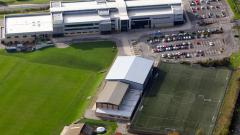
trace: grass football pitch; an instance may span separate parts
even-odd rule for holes
[[[59,135],[63,127],[81,117],[89,102],[89,97],[93,96],[97,88],[104,77],[105,72],[112,62],[115,57],[117,50],[113,51],[114,42],[91,42],[72,45],[67,48],[48,48],[43,50],[30,53],[14,53],[8,54],[0,50],[0,127],[1,135]]]
[[[231,72],[226,69],[214,69],[199,67],[193,67],[185,65],[175,64],[170,64],[162,63],[157,74],[152,81],[152,85],[147,89],[142,101],[141,102],[134,118],[131,124],[130,130],[140,132],[144,132],[152,134],[166,134],[172,131],[176,131],[184,135],[195,135],[197,132],[206,135],[210,135],[214,127],[215,123],[218,113],[219,108],[222,102]]]

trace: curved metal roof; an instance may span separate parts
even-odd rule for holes
[[[140,84],[144,84],[145,81],[152,67],[154,62],[151,60],[140,57],[134,56],[118,56],[112,66],[109,72],[106,77],[106,80],[127,80],[133,82],[139,83]]]

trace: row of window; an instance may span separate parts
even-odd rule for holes
[[[99,27],[89,27],[85,28],[68,28],[64,30],[66,31],[70,31],[83,30],[88,30],[95,29],[99,29]]]
[[[24,38],[29,37],[26,35],[21,36]],[[8,36],[6,37],[7,39],[12,38],[11,36]],[[31,37],[36,37],[36,35],[31,35]],[[14,38],[19,38],[19,36],[14,36]]]
[[[37,36],[37,35],[24,35],[21,37],[25,38],[30,37],[36,38]],[[8,39],[13,38],[20,38],[20,36],[14,36],[12,37],[10,36],[5,37]],[[38,35],[38,38],[39,37],[48,37],[50,35]]]
[[[170,19],[172,17],[168,16],[165,16],[167,17],[163,17],[153,18],[151,19]]]
[[[98,103],[96,104],[98,108],[102,108],[109,109],[118,110],[118,106],[110,104],[100,103]]]
[[[108,115],[108,116],[113,118],[124,119],[128,120],[129,118],[128,117],[120,116]]]
[[[90,23],[86,24],[77,24],[65,25],[65,27],[77,27],[90,26],[98,25],[98,23]]]
[[[147,17],[145,18],[134,18],[130,20],[132,21],[136,21],[145,20],[149,20],[151,18]]]
[[[65,33],[65,35],[69,35],[82,34],[87,34],[94,33],[98,33],[100,31],[90,31],[86,32],[85,31],[81,32],[69,32]]]

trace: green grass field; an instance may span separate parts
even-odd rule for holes
[[[218,113],[219,108],[222,102],[230,75],[230,71],[226,69],[213,69],[198,67],[192,67],[184,65],[176,64],[170,64],[162,63],[158,72],[158,77],[153,80],[151,88],[147,89],[147,91],[139,107],[135,117],[133,119],[130,130],[137,131],[155,133],[161,133],[165,134],[169,132],[175,130],[181,134],[186,135],[195,135],[196,132],[200,132],[205,135],[209,135],[212,133]]]
[[[94,95],[94,93],[104,77],[105,72],[112,62],[115,57],[117,50],[113,51],[114,42],[93,42],[91,43],[86,43],[76,44],[64,49],[50,48],[30,53],[20,53],[8,54],[0,50],[0,130],[2,135],[58,135],[63,127],[64,126],[81,117],[89,102],[89,97]]]

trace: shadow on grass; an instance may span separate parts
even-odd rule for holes
[[[6,2],[2,1],[0,1],[0,6],[7,6],[8,4]]]
[[[145,89],[146,89],[145,97],[155,97],[159,91],[165,77],[167,73],[162,70],[161,70],[158,68],[153,68],[153,74],[148,83]]]
[[[110,48],[108,47],[116,48],[116,44],[114,42],[110,41],[95,41],[91,42],[81,42],[85,44],[83,45],[80,43],[76,43],[69,45],[75,49],[87,50],[91,50],[97,48]]]
[[[232,118],[232,121],[230,127],[230,135],[239,135],[240,133],[240,125],[239,127],[240,123],[240,96],[239,94],[237,100],[234,111]]]
[[[22,2],[26,2],[31,0],[17,0],[15,1]]]

